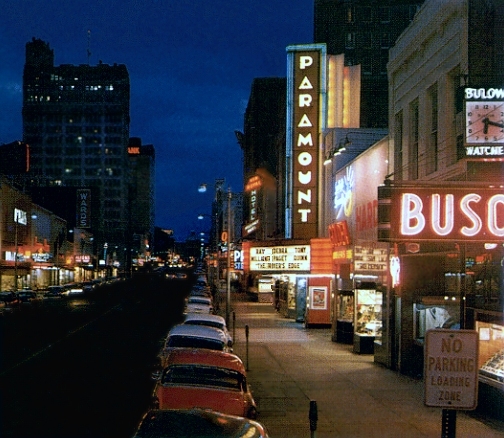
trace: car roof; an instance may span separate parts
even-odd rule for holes
[[[225,414],[207,409],[199,409],[196,408],[188,410],[184,409],[152,410],[148,411],[143,418],[134,437],[135,438],[156,438],[172,436],[189,436],[193,437],[202,436],[217,438],[223,437],[230,438],[239,438],[243,437],[254,438],[268,437],[267,433],[264,427],[256,421],[241,417]]]
[[[188,302],[200,303],[202,304],[206,303],[211,304],[211,298],[202,296],[190,295],[188,298]]]
[[[171,329],[168,334],[167,339],[171,336],[177,336],[198,337],[212,339],[221,341],[225,343],[227,340],[225,335],[223,331],[218,328],[200,325],[178,324]]]
[[[190,312],[185,315],[184,323],[186,323],[190,321],[206,321],[218,323],[224,325],[222,326],[226,326],[226,324],[225,320],[222,316],[218,315],[212,314],[192,313]]]
[[[241,359],[236,355],[232,353],[222,351],[205,349],[191,348],[180,348],[171,350],[167,356],[165,362],[167,366],[176,365],[186,365],[190,364],[206,366],[223,368],[235,371],[243,375],[246,375],[245,367]]]

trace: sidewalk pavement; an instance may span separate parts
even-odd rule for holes
[[[259,410],[258,420],[266,426],[272,438],[341,437],[349,438],[420,437],[442,437],[442,409],[425,406],[423,400],[423,382],[409,378],[375,363],[372,355],[361,355],[353,353],[352,346],[332,342],[329,328],[313,328],[305,329],[303,324],[281,317],[270,303],[247,302],[244,294],[232,294],[229,311],[229,329],[235,337],[234,352],[240,356],[248,369],[248,379]],[[486,419],[482,420],[468,412],[458,411],[456,418],[456,438],[504,437],[504,423]],[[310,432],[309,414],[310,401],[317,401],[318,419],[316,431]],[[221,302],[219,313],[225,317],[225,298]],[[246,340],[245,326],[249,327],[248,344]],[[221,298],[225,296],[225,291],[220,291]]]

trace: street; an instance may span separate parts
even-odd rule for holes
[[[163,337],[172,325],[180,320],[186,295],[190,287],[190,281],[149,280],[144,278],[124,281],[113,285],[102,286],[92,294],[71,298],[44,300],[38,305],[23,305],[11,312],[4,312],[0,318],[0,437],[130,437],[143,414],[148,409],[154,384],[151,375]]]

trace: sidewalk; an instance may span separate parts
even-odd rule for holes
[[[233,294],[231,301],[229,329],[233,335],[233,319],[235,341],[234,352],[240,356],[248,369],[248,377],[259,411],[258,421],[266,426],[272,438],[305,438],[311,436],[308,417],[311,400],[316,400],[318,409],[317,429],[314,436],[318,438],[351,437],[379,438],[388,437],[441,437],[442,409],[425,407],[423,400],[423,382],[414,380],[374,363],[372,355],[359,355],[352,352],[352,346],[331,342],[330,329],[305,329],[303,324],[282,317],[276,313],[271,304],[247,302],[242,294]],[[500,422],[483,422],[462,411],[457,411],[456,437],[504,437],[504,424]],[[246,324],[249,328],[249,341],[247,346],[245,331]],[[225,297],[219,313],[225,315]]]

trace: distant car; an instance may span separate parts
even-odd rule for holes
[[[44,294],[44,298],[60,298],[64,296],[65,288],[62,286],[56,285],[52,285],[54,286],[49,286],[46,293]]]
[[[196,281],[196,285],[201,286],[207,286],[208,284],[206,277],[207,276],[201,275],[199,275]]]
[[[193,313],[187,313],[184,320],[183,324],[196,325],[212,327],[217,328],[223,331],[226,336],[229,348],[233,345],[233,340],[227,328],[226,321],[222,316],[218,315],[211,314]]]
[[[206,438],[210,437],[215,438],[268,438],[269,436],[264,426],[257,421],[237,416],[228,415],[207,409],[194,409],[149,410],[143,418],[133,438],[156,438],[177,437]]]
[[[0,303],[2,303],[4,307],[11,307],[20,304],[20,300],[16,292],[10,291],[3,291],[5,292],[0,292]]]
[[[207,297],[189,296],[186,306],[186,312],[203,313],[213,313],[212,299]]]
[[[83,289],[81,285],[76,283],[71,283],[64,286],[64,290],[63,295],[67,296],[71,296],[80,295],[84,293]]]
[[[22,290],[16,293],[21,303],[31,303],[39,301],[39,297],[36,292],[35,292],[31,290]]]
[[[95,284],[91,281],[87,281],[82,283],[82,287],[83,293],[89,293],[93,292]]]
[[[171,351],[167,358],[166,366],[156,384],[154,391],[154,407],[158,409],[190,409],[194,407],[213,410],[227,414],[245,417],[252,419],[257,419],[257,407],[247,382],[245,367],[240,358],[234,354],[221,351],[189,348],[185,348]]]
[[[211,292],[209,288],[193,288],[190,293],[189,296],[192,297],[199,297],[212,298],[212,296]]]

